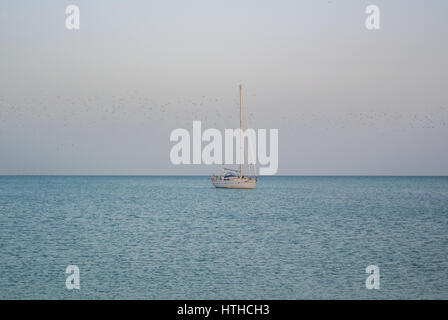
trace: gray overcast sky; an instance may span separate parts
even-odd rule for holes
[[[210,174],[215,168],[204,166],[172,166],[169,159],[170,144],[169,135],[174,128],[191,128],[193,120],[202,120],[203,127],[228,128],[238,127],[238,83],[245,84],[245,100],[253,128],[279,128],[279,174],[308,175],[318,174],[353,175],[448,175],[448,36],[448,2],[444,0],[420,1],[360,1],[286,1],[218,1],[214,0],[168,1],[81,0],[65,1],[2,0],[0,6],[0,174]],[[65,28],[65,6],[77,3],[81,12],[81,30],[71,32]],[[367,4],[377,4],[381,11],[381,30],[370,31],[364,27]]]

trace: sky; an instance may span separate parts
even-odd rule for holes
[[[192,121],[201,120],[203,128],[235,128],[239,126],[238,84],[244,84],[244,101],[252,128],[279,129],[279,175],[448,175],[448,2],[444,0],[419,1],[413,0],[331,1],[195,0],[188,1],[60,0],[2,0],[0,4],[0,175],[191,175],[208,175],[218,170],[217,166],[171,164],[169,155],[174,143],[169,140],[171,130],[182,127],[192,132]],[[80,30],[67,30],[65,9],[71,3],[80,7]],[[367,30],[365,8],[372,3],[380,8],[380,30]]]

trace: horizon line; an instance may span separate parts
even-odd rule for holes
[[[141,174],[75,174],[0,174],[0,177],[210,177],[210,175],[189,175],[181,174],[183,175],[161,174],[147,174],[149,175]],[[393,174],[387,175],[367,174],[363,175],[349,174],[309,174],[299,175],[293,174],[295,175],[267,175],[257,176],[262,178],[269,177],[448,177],[448,174],[444,175],[415,175]]]

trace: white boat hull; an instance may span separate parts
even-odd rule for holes
[[[244,189],[254,189],[256,185],[256,181],[254,180],[246,180],[248,181],[240,180],[217,180],[212,182],[215,187],[218,188],[223,188]]]

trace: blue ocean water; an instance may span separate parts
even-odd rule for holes
[[[213,188],[208,177],[10,177],[2,176],[0,180],[0,299],[322,299],[448,299],[448,177],[262,177],[254,190],[229,190]],[[79,265],[81,289],[68,291],[65,285],[67,265]],[[380,290],[368,290],[365,286],[367,265],[380,267]]]

